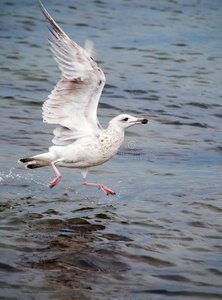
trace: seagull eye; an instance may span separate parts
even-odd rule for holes
[[[128,121],[128,118],[124,118],[123,121]]]

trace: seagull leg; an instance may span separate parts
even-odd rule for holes
[[[55,161],[51,163],[51,164],[53,168],[56,173],[56,178],[53,179],[50,183],[50,188],[54,187],[59,181],[61,177],[61,175],[59,171],[58,170],[55,165],[58,161]]]
[[[97,184],[89,183],[86,182],[84,177],[83,176],[82,184],[88,186],[93,186],[97,187],[97,188],[102,190],[106,195],[110,195],[109,194],[113,195],[116,193],[114,192],[105,186],[101,184]]]

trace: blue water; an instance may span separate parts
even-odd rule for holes
[[[102,183],[115,191],[116,196],[107,196],[97,189],[81,186],[81,173],[74,169],[60,169],[63,176],[60,183],[53,189],[48,189],[48,183],[53,179],[54,171],[49,167],[36,170],[27,170],[16,163],[19,158],[45,152],[51,144],[53,126],[42,122],[41,107],[60,77],[60,72],[49,50],[47,24],[39,8],[38,1],[2,0],[0,6],[1,101],[0,108],[1,117],[0,224],[0,299],[164,299],[170,297],[177,299],[222,299],[222,276],[221,168],[222,162],[221,104],[222,68],[222,5],[220,0],[167,1],[136,0],[126,1],[43,1],[45,7],[66,33],[79,44],[83,46],[86,39],[93,40],[97,53],[97,61],[106,75],[106,83],[98,109],[99,121],[105,128],[111,118],[123,112],[150,119],[149,125],[131,127],[127,132],[124,145],[115,157],[104,165],[91,169],[88,175],[89,181]]]

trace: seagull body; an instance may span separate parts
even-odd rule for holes
[[[138,124],[146,124],[149,120],[142,118],[136,118],[126,114],[122,114],[114,118],[110,121],[107,129],[103,129],[98,120],[97,115],[97,107],[105,82],[105,77],[103,72],[93,58],[93,45],[88,43],[84,49],[78,45],[67,36],[52,18],[40,2],[42,11],[52,28],[51,33],[54,41],[49,40],[52,47],[51,49],[62,72],[62,77],[49,96],[48,100],[43,105],[43,121],[48,123],[58,125],[54,131],[54,137],[52,141],[55,145],[49,148],[49,152],[37,155],[27,158],[20,159],[19,162],[24,163],[28,163],[26,167],[32,169],[51,165],[56,173],[56,177],[50,184],[51,189],[59,182],[61,175],[57,168],[58,167],[80,168],[83,178],[82,184],[97,187],[107,194],[115,194],[113,191],[101,184],[87,183],[85,179],[89,168],[95,166],[103,164],[110,159],[117,153],[123,142],[125,130],[129,127]]]

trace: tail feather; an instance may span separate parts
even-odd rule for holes
[[[31,169],[43,167],[44,166],[37,163],[32,163],[34,164],[29,164],[25,167],[28,169]]]
[[[32,157],[21,158],[18,162],[21,163],[29,163],[26,166],[26,168],[31,169],[38,168],[46,166],[49,166],[54,159],[54,157],[49,151],[48,153],[44,153],[42,154],[36,155]]]
[[[33,158],[23,158],[21,159],[17,162],[24,163],[30,162],[36,160]]]

